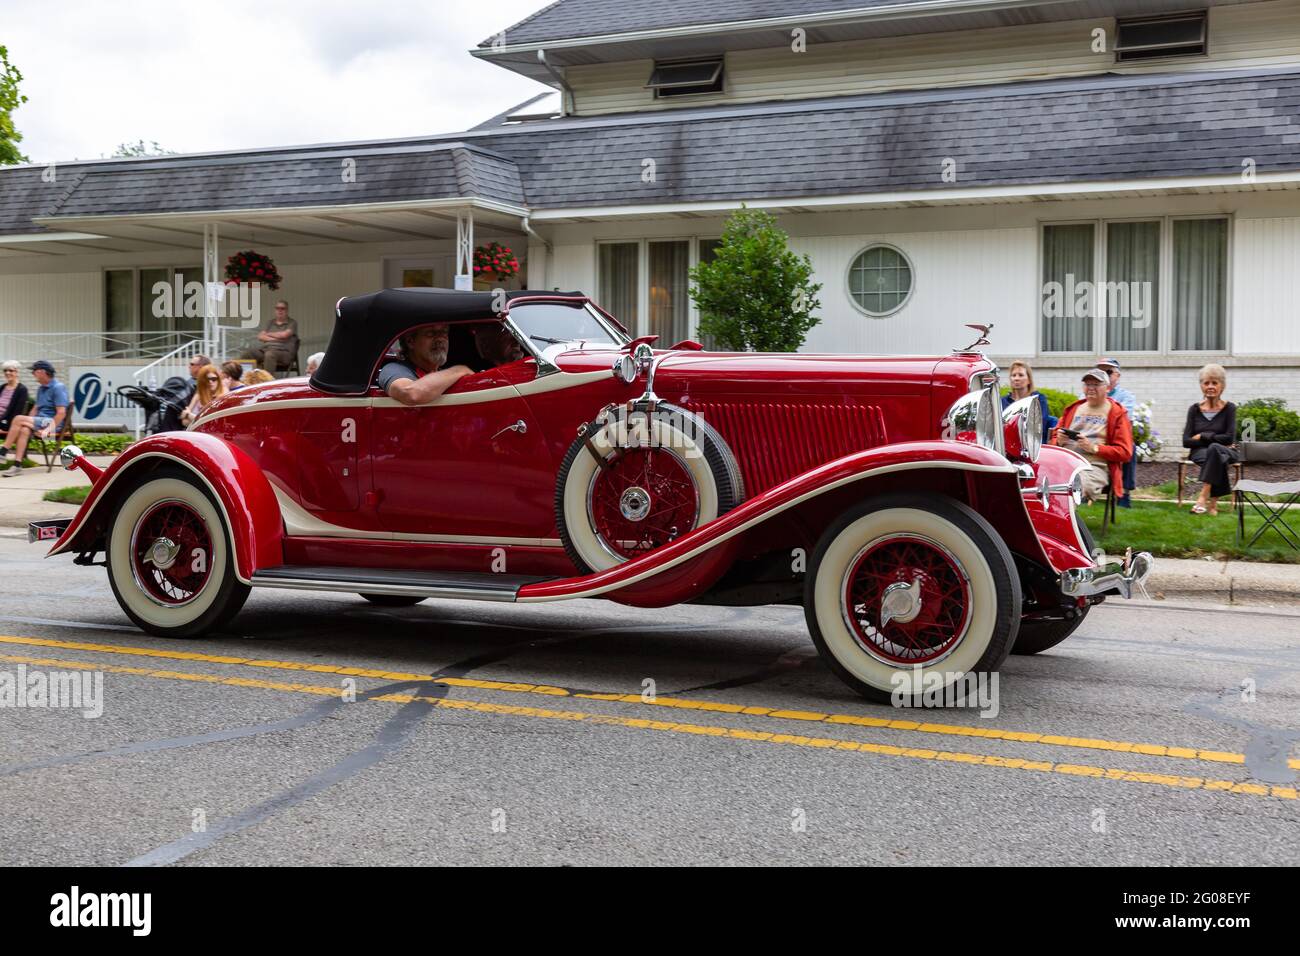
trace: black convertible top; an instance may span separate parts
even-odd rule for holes
[[[374,372],[385,351],[398,335],[418,325],[498,318],[498,312],[492,307],[498,302],[497,293],[489,291],[467,291],[427,288],[395,288],[343,299],[339,304],[335,325],[323,360],[311,379],[312,386],[324,392],[340,395],[363,395],[368,389]],[[507,302],[523,297],[586,298],[582,292],[506,291]]]

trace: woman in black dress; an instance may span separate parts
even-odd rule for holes
[[[1236,405],[1223,400],[1222,396],[1226,383],[1226,373],[1222,366],[1210,363],[1201,369],[1199,375],[1203,400],[1189,408],[1183,438],[1183,447],[1190,449],[1188,457],[1201,466],[1200,478],[1202,486],[1192,513],[1217,515],[1217,499],[1230,493],[1229,464],[1238,460],[1238,453],[1235,447],[1236,433]]]

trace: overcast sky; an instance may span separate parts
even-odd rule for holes
[[[468,49],[547,4],[548,0],[494,0],[490,3],[430,0],[132,0],[124,4],[102,0],[1,0],[0,41],[25,77],[21,88],[30,100],[13,115],[24,139],[19,148],[36,162],[94,159],[111,153],[119,143],[155,140],[172,151],[188,152],[419,135],[465,129],[547,88],[470,56]]]

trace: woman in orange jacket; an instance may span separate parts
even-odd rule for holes
[[[1104,497],[1109,486],[1118,497],[1123,495],[1122,466],[1133,457],[1132,427],[1123,406],[1108,397],[1109,375],[1100,369],[1094,368],[1083,374],[1085,397],[1066,408],[1052,434],[1052,443],[1076,451],[1088,459],[1091,467],[1081,475],[1085,498],[1090,501]]]

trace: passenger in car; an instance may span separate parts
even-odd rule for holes
[[[402,335],[399,340],[400,356],[384,364],[379,372],[378,385],[388,396],[405,405],[417,405],[426,403],[441,395],[464,376],[473,374],[473,370],[464,364],[442,369],[447,359],[449,343],[449,329],[447,324],[438,324],[424,327]]]
[[[478,324],[471,326],[478,354],[493,367],[524,359],[525,352],[515,337],[504,324],[498,322]]]

